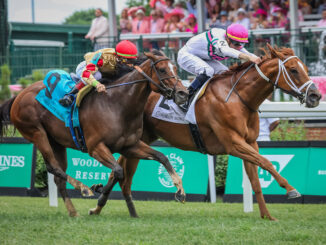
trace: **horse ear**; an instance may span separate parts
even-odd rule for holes
[[[153,53],[149,52],[144,52],[144,55],[151,59],[151,60],[155,61],[157,59],[155,55]]]
[[[271,58],[275,58],[284,59],[284,58],[283,54],[277,51],[276,52],[276,48],[274,48],[268,43],[267,42],[267,46],[271,54]]]

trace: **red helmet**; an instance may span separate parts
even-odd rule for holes
[[[137,52],[138,54],[137,48],[135,44],[128,40],[124,40],[120,42],[116,45],[116,54],[121,57],[128,59],[133,59],[137,58]]]

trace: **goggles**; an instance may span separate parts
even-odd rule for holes
[[[230,39],[229,39],[232,44],[237,47],[241,47],[245,46],[245,43],[243,43]]]

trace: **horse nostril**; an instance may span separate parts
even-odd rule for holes
[[[317,93],[312,93],[308,95],[308,97],[312,102],[319,101],[321,98],[321,94]]]

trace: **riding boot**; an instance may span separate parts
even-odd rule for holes
[[[73,81],[77,84],[80,80],[80,78],[74,73],[70,73],[70,76]]]
[[[196,77],[188,88],[188,90],[189,94],[188,99],[185,104],[181,105],[180,108],[186,112],[188,109],[191,103],[194,98],[196,93],[201,87],[210,77],[204,73],[202,74],[201,74]]]
[[[68,107],[72,104],[74,100],[74,95],[79,91],[75,86],[72,91],[69,93],[65,95],[64,96],[63,98],[59,100],[59,102],[62,106],[67,107]]]

